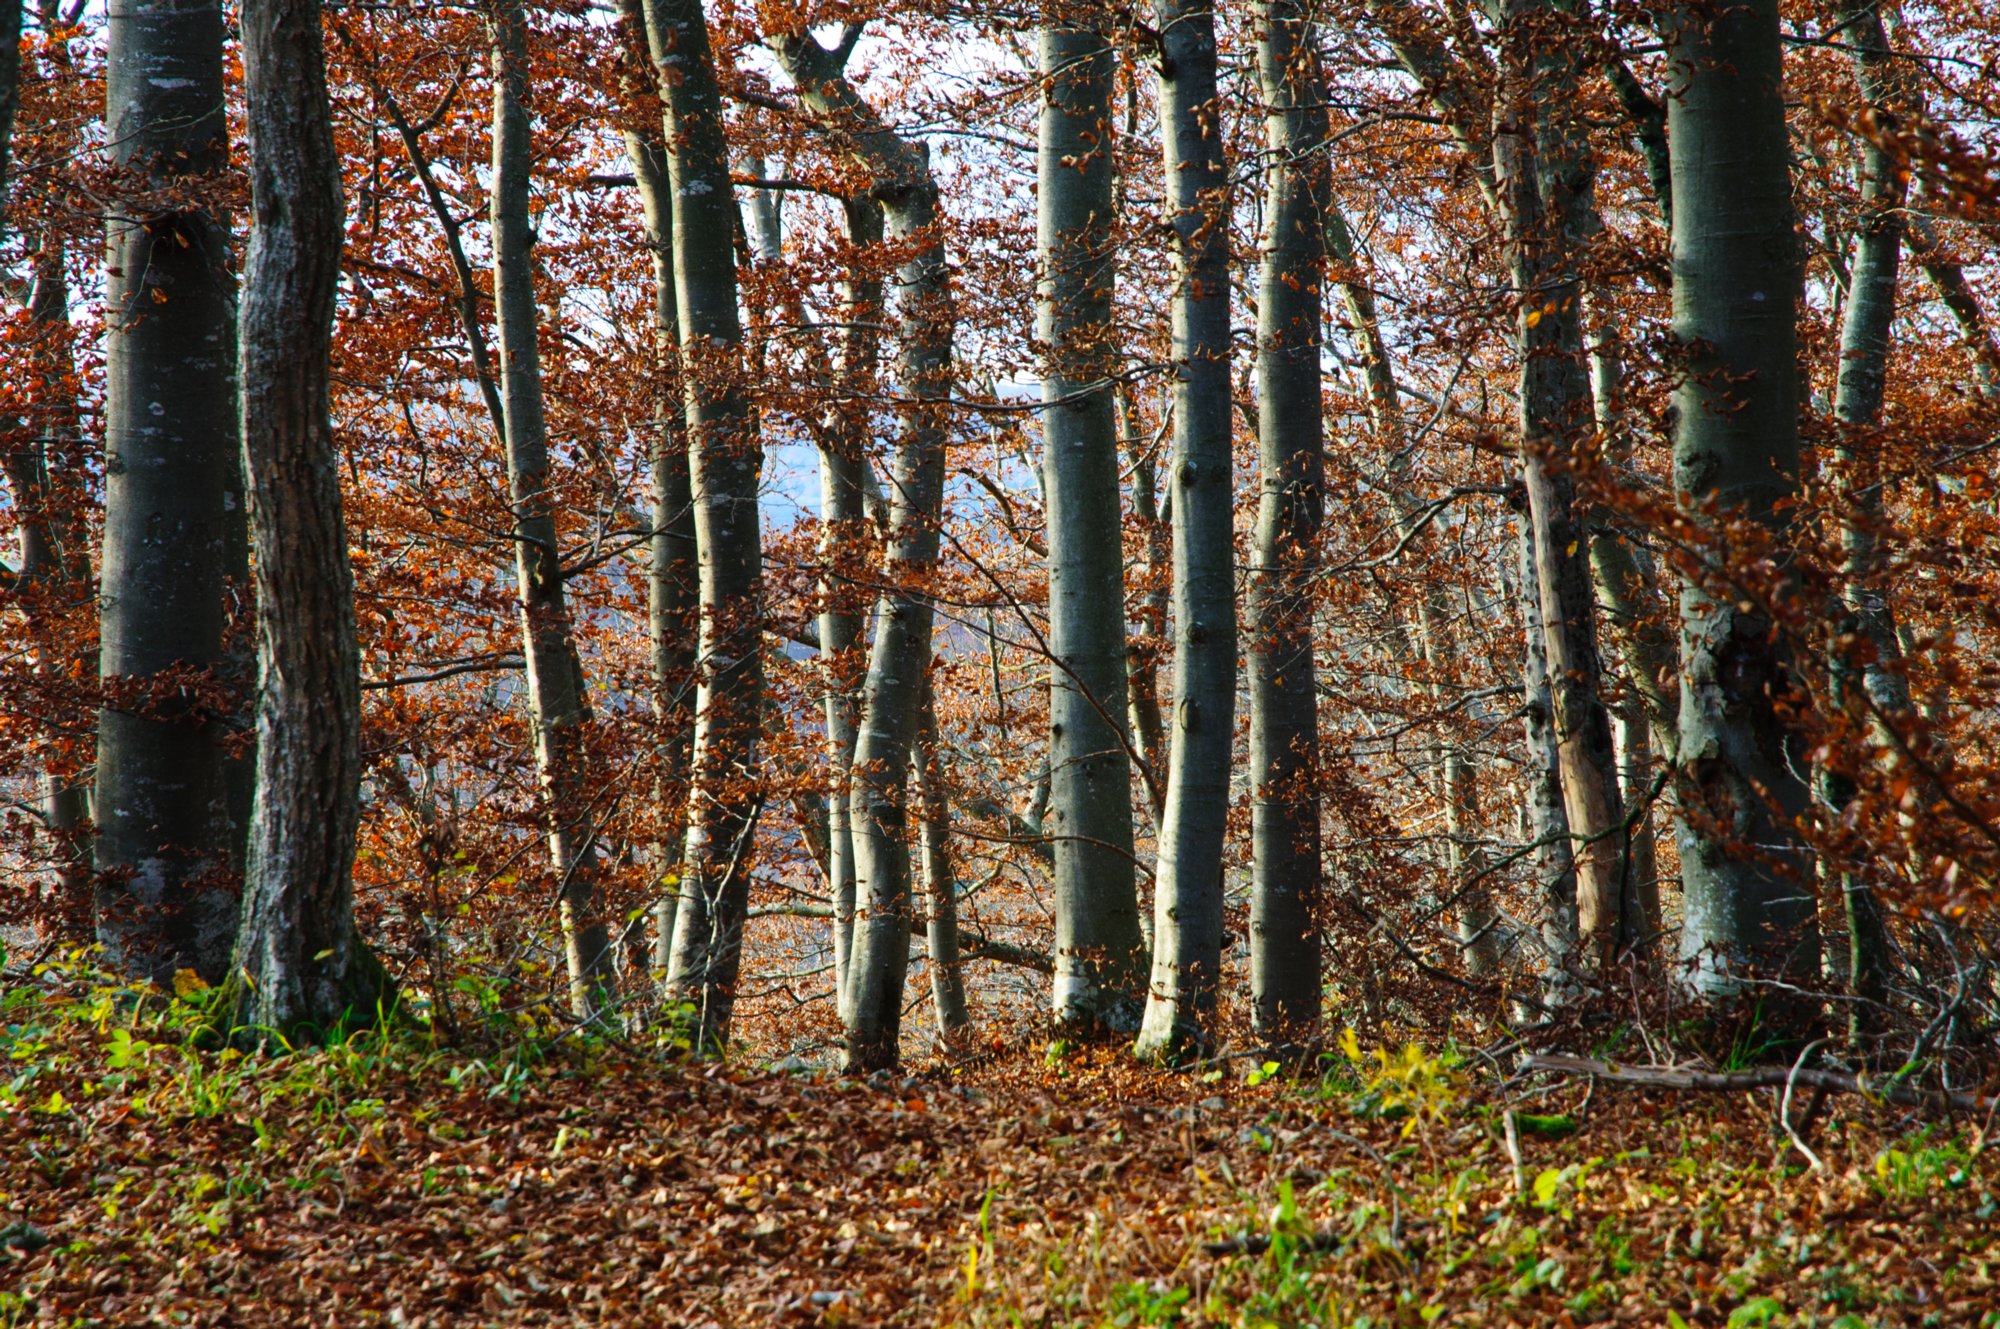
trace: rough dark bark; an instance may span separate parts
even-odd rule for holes
[[[1331,189],[1326,98],[1307,7],[1295,0],[1269,0],[1259,9],[1258,65],[1266,116],[1267,195],[1258,300],[1257,382],[1260,494],[1249,589],[1247,649],[1253,854],[1250,934],[1253,1029],[1272,1045],[1308,1046],[1318,1037],[1321,1001],[1319,744],[1312,632],[1312,588],[1317,575],[1317,539],[1324,506],[1321,362],[1325,208]]]
[[[1164,145],[1168,221],[1174,233],[1173,354],[1175,376],[1172,473],[1173,539],[1174,730],[1155,884],[1154,954],[1148,1003],[1135,1049],[1143,1057],[1167,1057],[1210,1039],[1220,976],[1223,888],[1222,871],[1236,687],[1236,615],[1234,583],[1227,181],[1218,116],[1215,16],[1208,0],[1163,0],[1156,11],[1160,45],[1159,114]]]
[[[1720,510],[1780,530],[1780,504],[1797,491],[1799,467],[1796,313],[1801,282],[1792,215],[1777,0],[1747,0],[1722,10],[1687,3],[1672,7],[1667,28],[1672,86],[1669,141],[1672,156],[1674,333],[1686,359],[1684,381],[1676,393],[1675,483],[1681,501],[1691,514]],[[1717,999],[1737,994],[1746,977],[1810,977],[1818,954],[1810,860],[1794,826],[1806,802],[1800,754],[1776,702],[1793,687],[1785,646],[1764,611],[1691,577],[1682,591],[1681,699],[1677,773],[1685,918],[1680,947],[1698,990]]]
[[[559,901],[573,1011],[582,1019],[598,1018],[616,999],[615,955],[601,890],[588,781],[590,713],[579,669],[564,587],[544,416],[529,200],[532,166],[527,17],[520,0],[499,0],[492,19],[494,78],[491,214],[499,371],[527,688],[553,873]]]
[[[0,241],[5,238],[9,212],[13,131],[21,100],[21,40],[26,0],[0,0]]]
[[[1110,324],[1113,299],[1114,53],[1104,30],[1054,19],[1041,31],[1039,45],[1043,90],[1037,175],[1040,276],[1037,291],[1037,336],[1045,346],[1042,479],[1046,506],[1049,581],[1051,840],[1054,856],[1057,971],[1052,989],[1053,1018],[1064,1029],[1130,1031],[1136,1027],[1146,970],[1135,885],[1130,761],[1123,721],[1127,692],[1124,616],[1105,611],[1122,600],[1123,555],[1120,519],[1118,427],[1113,380],[1117,357]]]
[[[647,40],[656,66],[674,207],[673,240],[682,376],[699,565],[698,682],[687,851],[668,982],[670,996],[691,1009],[694,1046],[717,1050],[727,1038],[739,972],[753,842],[761,803],[755,783],[763,688],[760,601],[762,557],[757,495],[761,451],[743,381],[743,335],[738,309],[733,235],[736,217],[722,106],[703,10],[697,0],[645,0]]]
[[[234,396],[235,321],[226,218],[202,198],[216,190],[227,161],[221,0],[112,0],[107,23],[107,142],[123,197],[109,206],[106,299],[106,471],[100,676],[108,694],[100,717],[96,802],[97,929],[111,967],[167,982],[182,968],[219,981],[229,962],[237,920],[242,827],[232,805],[228,745],[237,708],[225,638],[231,614],[230,575],[241,559],[243,496]]]
[[[341,508],[340,473],[330,417],[329,372],[344,215],[322,51],[320,0],[245,0],[242,29],[253,218],[240,319],[241,414],[258,605],[258,760],[241,918],[230,982],[237,999],[233,1022],[288,1042],[322,1037],[344,1023],[372,1021],[391,993],[386,973],[357,935],[352,910],[352,867],[360,815],[360,690],[352,575]]]

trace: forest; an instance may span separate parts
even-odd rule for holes
[[[0,0],[0,1324],[550,1324],[1999,1326],[2000,1041],[2000,10],[1977,0],[526,0]]]

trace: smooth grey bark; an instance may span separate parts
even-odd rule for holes
[[[881,206],[871,197],[844,200],[849,243],[856,251],[837,292],[845,326],[839,331],[836,372],[847,398],[830,410],[820,454],[822,576],[818,588],[822,603],[818,626],[830,785],[828,804],[828,879],[832,898],[837,1010],[846,1019],[856,898],[856,879],[850,808],[859,693],[865,670],[860,559],[873,538],[867,526],[864,452],[868,420],[864,402],[871,398],[879,365],[879,338],[875,329],[882,312],[883,282],[866,269],[863,252],[880,244],[884,232]]]
[[[1050,831],[1054,860],[1056,974],[1052,986],[1052,1014],[1059,1027],[1080,1032],[1136,1029],[1146,970],[1134,870],[1131,770],[1123,718],[1128,688],[1123,600],[1118,431],[1113,380],[1118,357],[1110,323],[1114,285],[1114,53],[1104,30],[1053,19],[1038,37],[1043,96],[1039,127],[1037,337],[1044,347],[1041,472],[1047,520],[1050,670]]]
[[[761,803],[755,780],[763,696],[760,599],[762,556],[757,493],[762,454],[746,390],[733,241],[736,216],[721,96],[700,0],[645,0],[645,28],[656,67],[673,204],[673,242],[684,405],[699,563],[698,681],[687,850],[668,983],[670,997],[689,1006],[691,1042],[698,1050],[717,1050],[727,1040],[740,964],[752,849]]]
[[[1973,357],[1975,374],[1981,395],[1990,398],[2000,395],[2000,344],[1970,288],[1961,263],[1945,250],[1930,219],[1918,212],[1907,218],[1912,255],[1923,269],[1928,283],[1952,316],[1961,337]]]
[[[1326,204],[1331,192],[1326,95],[1307,7],[1298,0],[1268,0],[1259,7],[1258,68],[1266,116],[1267,195],[1258,291],[1257,385],[1260,488],[1249,585],[1247,650],[1253,850],[1250,937],[1253,1030],[1272,1045],[1310,1046],[1319,1033],[1321,996],[1319,736],[1312,639],[1312,593],[1318,567],[1316,542],[1323,512],[1324,425],[1320,376]]]
[[[258,757],[241,920],[229,984],[235,998],[232,1024],[290,1043],[323,1037],[346,1021],[372,1021],[391,994],[387,973],[357,935],[353,915],[352,868],[360,816],[360,697],[353,582],[341,505],[339,462],[330,419],[329,369],[345,215],[322,52],[321,0],[245,0],[242,27],[253,220],[239,319],[240,402],[258,607]]]
[[[533,255],[535,236],[529,214],[532,160],[527,17],[520,0],[499,0],[492,17],[493,93],[492,185],[489,200],[493,245],[496,341],[527,689],[552,869],[556,883],[573,1010],[581,1020],[598,1019],[616,999],[615,954],[601,890],[588,775],[591,713],[583,690],[564,587],[544,415]]]
[[[230,575],[240,562],[244,502],[234,399],[234,316],[226,218],[205,201],[227,164],[221,0],[112,0],[107,19],[107,143],[122,196],[107,209],[105,503],[101,566],[101,679],[107,698],[100,716],[96,798],[97,927],[109,966],[165,982],[183,968],[218,982],[229,962],[238,915],[242,827],[232,803],[228,747],[236,706],[226,635],[231,615]]]
[[[641,202],[653,272],[653,385],[656,416],[650,425],[651,527],[648,579],[648,632],[653,714],[658,731],[653,799],[667,829],[657,848],[656,900],[653,905],[652,976],[663,992],[671,961],[679,878],[685,864],[694,718],[698,590],[698,559],[680,371],[679,315],[673,252],[673,202],[665,144],[656,123],[626,130],[624,141]],[[643,0],[619,0],[619,12],[643,72],[644,94],[633,99],[650,105],[655,64],[647,37]]]
[[[1912,702],[1895,616],[1884,585],[1880,533],[1884,515],[1874,433],[1881,425],[1905,228],[1906,183],[1895,156],[1870,138],[1860,144],[1860,213],[1842,326],[1834,402],[1836,429],[1833,450],[1844,491],[1841,528],[1844,592],[1835,643],[1829,657],[1829,689],[1834,705],[1859,714],[1868,730],[1879,738],[1912,716]],[[1848,872],[1839,877],[1848,947],[1846,970],[1855,1002],[1849,1007],[1848,1034],[1857,1043],[1875,1031],[1890,982],[1891,949],[1881,909],[1861,874]],[[1870,107],[1893,116],[1909,98],[1898,72],[1877,0],[1855,0],[1840,7],[1841,28],[1854,50],[1853,61],[1859,94]],[[1821,796],[1838,815],[1859,793],[1852,777],[1830,768],[1822,777]],[[1857,670],[1851,644],[1866,643],[1866,660]]]
[[[921,878],[925,907],[925,934],[933,1011],[940,1042],[946,1049],[956,1044],[969,1025],[957,911],[956,886],[950,842],[950,808],[942,777],[941,744],[935,706],[934,679],[927,674],[912,759],[912,781],[919,814]]]
[[[1234,585],[1227,181],[1218,115],[1215,14],[1208,0],[1162,0],[1157,9],[1160,51],[1159,116],[1163,138],[1167,220],[1174,233],[1172,336],[1174,371],[1172,479],[1173,541],[1174,732],[1159,843],[1151,984],[1136,1050],[1141,1057],[1170,1057],[1210,1039],[1220,977],[1223,889],[1222,871],[1236,687],[1236,613]]]
[[[1777,534],[1786,520],[1778,505],[1798,491],[1799,462],[1796,314],[1801,283],[1791,201],[1777,0],[1748,0],[1725,9],[1676,4],[1666,26],[1672,82],[1669,131],[1674,207],[1672,246],[1674,329],[1687,375],[1676,391],[1675,484],[1683,509],[1713,528],[1715,513],[1750,519]],[[1764,610],[1694,576],[1682,588],[1680,729],[1676,768],[1685,917],[1680,948],[1697,990],[1716,999],[1732,996],[1755,977],[1808,977],[1816,970],[1818,949],[1810,859],[1794,827],[1807,802],[1801,753],[1776,704],[1793,686],[1786,647]]]
[[[938,189],[923,145],[900,138],[848,83],[842,71],[861,29],[851,23],[831,50],[806,33],[778,37],[772,45],[804,108],[868,177],[868,191],[883,207],[887,241],[908,254],[896,275],[892,317],[897,330],[898,434],[891,471],[882,578],[853,754],[850,811],[857,901],[844,1015],[847,1068],[865,1071],[895,1064],[899,1051],[911,908],[907,775],[930,653],[933,607],[923,587],[938,558],[954,318],[945,256],[938,228]]]
[[[1627,900],[1621,797],[1596,629],[1588,534],[1578,519],[1572,466],[1580,443],[1594,427],[1582,335],[1583,295],[1580,268],[1596,216],[1589,202],[1595,168],[1574,117],[1580,75],[1571,49],[1579,35],[1562,23],[1555,0],[1507,0],[1501,9],[1500,92],[1495,105],[1493,190],[1515,292],[1522,467],[1533,540],[1533,558],[1564,806],[1574,845],[1580,959],[1590,973],[1603,973],[1618,953],[1652,934],[1636,900]]]

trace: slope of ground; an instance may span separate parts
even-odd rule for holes
[[[1107,1052],[1049,1062],[1021,1055],[871,1082],[731,1066],[678,1068],[625,1048],[511,1046],[476,1056],[401,1035],[271,1061],[193,1050],[172,1037],[173,1020],[117,991],[17,983],[0,1002],[0,1323],[252,1325],[915,1325],[1402,1324],[1997,1325],[1995,1170],[1979,1123],[1923,1126],[1888,1107],[1841,1101],[1804,1131],[1818,1168],[1775,1127],[1772,1098],[1662,1093],[1483,1075],[1415,1049],[1372,1051],[1350,1041],[1323,1080],[1277,1078],[1243,1064],[1179,1075],[1140,1069]]]

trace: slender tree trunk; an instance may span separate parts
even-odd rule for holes
[[[227,157],[221,0],[112,0],[107,23],[107,140],[120,187],[134,192],[107,213],[106,465],[100,673],[107,699],[100,717],[96,796],[97,930],[112,968],[165,981],[184,968],[218,981],[228,965],[239,909],[240,824],[232,814],[227,745],[232,724],[202,697],[204,683],[228,682],[229,575],[237,559],[243,506],[233,390],[234,320],[226,219],[202,198],[218,185]]]
[[[1236,669],[1228,258],[1228,184],[1222,152],[1214,14],[1208,0],[1163,0],[1157,10],[1161,57],[1159,92],[1168,216],[1175,235],[1172,310],[1175,373],[1172,477],[1175,730],[1160,837],[1151,986],[1136,1051],[1143,1057],[1165,1057],[1210,1038],[1220,976],[1223,895],[1222,864],[1234,723]]]
[[[1526,513],[1519,515],[1517,577],[1511,579],[1524,628],[1522,667],[1523,694],[1522,719],[1526,760],[1523,782],[1523,808],[1530,842],[1536,846],[1530,857],[1542,903],[1542,927],[1549,997],[1560,999],[1574,992],[1573,972],[1578,938],[1576,854],[1563,793],[1560,760],[1536,566],[1536,536]]]
[[[1382,331],[1374,295],[1359,269],[1351,231],[1337,205],[1329,198],[1324,214],[1325,253],[1348,319],[1361,338],[1371,421],[1388,474],[1397,482],[1389,494],[1400,530],[1407,534],[1422,516],[1421,506],[1401,487],[1410,451],[1401,416],[1401,396],[1392,355]],[[1501,963],[1500,934],[1488,891],[1473,878],[1485,868],[1484,860],[1473,845],[1478,809],[1471,764],[1458,746],[1442,738],[1436,745],[1437,772],[1446,816],[1447,870],[1457,902],[1460,944],[1469,970],[1477,977],[1497,973]],[[1435,709],[1447,702],[1441,679],[1451,652],[1449,607],[1444,585],[1433,579],[1416,598],[1416,631],[1410,639],[1410,654],[1420,658],[1427,676],[1425,691]],[[1540,876],[1546,887],[1567,902],[1566,912],[1553,904],[1545,916],[1544,937],[1567,936],[1559,953],[1567,953],[1574,939],[1574,883],[1568,868],[1568,846],[1558,844],[1563,870]],[[1541,661],[1539,632],[1526,637],[1532,661]],[[1560,814],[1559,785],[1550,766],[1550,797]]]
[[[1777,0],[1746,0],[1725,10],[1677,4],[1668,24],[1672,174],[1674,332],[1687,357],[1686,377],[1676,394],[1675,482],[1691,515],[1713,506],[1777,529],[1786,521],[1779,505],[1798,490],[1796,313],[1801,288],[1791,202]],[[1810,977],[1818,955],[1810,862],[1794,826],[1806,802],[1801,755],[1777,703],[1793,689],[1786,647],[1763,610],[1691,578],[1682,592],[1682,692],[1677,767],[1685,915],[1681,946],[1698,990],[1717,998],[1737,993],[1745,976]]]
[[[925,903],[927,956],[934,1013],[940,1043],[948,1048],[956,1044],[969,1025],[960,948],[954,870],[950,845],[950,808],[943,784],[933,676],[926,678],[911,772],[920,820],[921,877]]]
[[[1117,358],[1110,325],[1113,293],[1114,53],[1103,30],[1058,20],[1043,28],[1039,43],[1043,88],[1038,165],[1038,337],[1045,345],[1042,474],[1046,506],[1049,583],[1051,817],[1056,920],[1053,1016],[1060,1028],[1130,1032],[1137,1026],[1145,970],[1134,870],[1131,776],[1124,722],[1127,688],[1125,618],[1106,609],[1122,602],[1123,562],[1116,407],[1112,380]]]
[[[583,687],[565,594],[543,406],[529,200],[532,164],[527,18],[520,0],[499,0],[493,20],[494,83],[491,215],[499,370],[528,694],[568,965],[572,1008],[581,1019],[597,1018],[615,998],[614,950],[600,885],[588,776],[591,715]]]
[[[95,633],[87,617],[96,604],[86,528],[82,516],[85,503],[81,429],[73,393],[65,386],[75,379],[64,247],[56,233],[44,232],[37,245],[27,313],[31,339],[28,369],[36,378],[39,409],[16,422],[19,443],[0,457],[10,490],[20,559],[17,569],[0,571],[25,619],[25,631],[38,679],[53,695],[79,662],[75,655]],[[43,822],[55,871],[55,892],[45,917],[56,935],[77,943],[91,937],[90,847],[88,842],[90,741],[60,724],[50,724],[42,737],[40,786]],[[94,674],[94,657],[82,661]]]
[[[654,398],[657,414],[651,433],[651,525],[648,620],[653,715],[660,734],[653,798],[667,829],[657,848],[657,900],[653,906],[652,975],[663,991],[671,960],[679,879],[685,863],[694,718],[698,565],[680,365],[679,315],[673,252],[673,204],[665,144],[656,126],[629,130],[623,136],[644,212],[654,278]],[[646,94],[633,100],[651,103],[654,62],[647,38],[643,0],[620,0],[619,11],[644,71]]]
[[[0,0],[0,241],[4,241],[9,217],[13,132],[21,100],[21,41],[26,0]]]
[[[360,691],[352,576],[341,509],[340,473],[330,417],[329,368],[343,233],[343,208],[322,49],[320,0],[245,0],[242,29],[253,218],[240,319],[241,410],[258,606],[258,763],[241,920],[232,975],[236,1022],[290,1042],[324,1035],[348,1020],[372,1021],[391,994],[387,974],[357,935],[352,909],[352,867],[360,815]]]
[[[845,325],[840,332],[837,371],[840,389],[858,400],[843,401],[829,413],[826,440],[820,451],[822,576],[818,587],[822,605],[818,623],[830,781],[828,804],[828,877],[832,895],[837,1009],[846,1019],[857,886],[850,808],[858,696],[865,664],[862,609],[865,601],[855,582],[864,565],[860,553],[873,539],[866,521],[864,451],[868,418],[864,403],[873,389],[879,362],[879,339],[874,327],[882,310],[882,281],[864,271],[862,253],[880,244],[883,232],[882,208],[874,198],[860,197],[845,201],[849,244],[857,250],[839,292]]]
[[[1842,529],[1844,604],[1829,667],[1833,703],[1865,714],[1868,728],[1879,737],[1912,716],[1912,704],[1894,612],[1882,582],[1880,535],[1883,516],[1875,434],[1881,423],[1904,236],[1905,181],[1894,155],[1872,139],[1861,143],[1861,214],[1842,327],[1834,406],[1837,427],[1834,454],[1845,490]],[[1880,908],[1860,874],[1844,872],[1839,878],[1848,942],[1847,969],[1855,1001],[1849,1008],[1848,1035],[1859,1044],[1878,1028],[1890,979],[1891,950]],[[1872,108],[1894,115],[1907,99],[1876,0],[1857,0],[1842,7],[1842,31],[1856,48],[1854,62],[1859,93]],[[1852,779],[1830,770],[1822,781],[1822,796],[1837,815],[1858,793]],[[1867,642],[1868,662],[1856,671],[1851,649],[1840,642]],[[1854,695],[1857,682],[1866,698]]]
[[[1163,822],[1165,769],[1169,760],[1170,740],[1162,718],[1157,681],[1158,659],[1166,634],[1171,557],[1169,515],[1158,500],[1155,458],[1141,431],[1139,414],[1129,385],[1121,384],[1118,390],[1132,480],[1132,519],[1138,524],[1146,552],[1143,567],[1144,584],[1138,598],[1135,629],[1127,641],[1128,708],[1136,751],[1144,765],[1141,775],[1149,813],[1156,833]],[[1140,920],[1149,953],[1151,915],[1142,905]]]
[[[869,191],[883,205],[887,240],[910,255],[897,271],[893,316],[899,339],[897,377],[908,403],[899,409],[882,578],[887,589],[878,601],[852,764],[850,812],[857,899],[846,999],[847,1066],[860,1071],[893,1065],[898,1058],[911,903],[907,796],[908,770],[930,650],[933,609],[924,585],[937,561],[946,441],[944,403],[949,396],[954,316],[938,219],[938,193],[925,149],[896,135],[853,89],[842,73],[861,29],[850,24],[835,49],[822,48],[809,33],[778,39],[775,53],[797,87],[802,104],[869,176]]]
[[[1320,377],[1325,204],[1331,190],[1324,88],[1306,8],[1297,0],[1268,0],[1259,11],[1258,64],[1265,106],[1268,192],[1258,302],[1258,412],[1260,497],[1250,581],[1248,650],[1253,838],[1251,945],[1253,1024],[1258,1036],[1275,1044],[1310,1045],[1318,1035],[1321,999],[1319,746],[1312,632],[1312,588],[1317,576],[1317,538],[1322,515],[1323,422]]]
[[[648,41],[658,69],[670,181],[674,199],[674,255],[683,387],[699,565],[698,685],[687,850],[669,979],[670,994],[693,1007],[695,1046],[718,1049],[727,1038],[739,972],[753,842],[761,804],[755,779],[763,690],[760,611],[761,533],[757,494],[762,455],[743,381],[743,335],[738,311],[733,236],[735,210],[721,100],[703,11],[698,0],[645,0]]]
[[[1626,906],[1621,806],[1609,713],[1603,701],[1588,539],[1575,512],[1575,485],[1568,468],[1593,424],[1583,348],[1580,264],[1593,164],[1569,124],[1579,77],[1569,47],[1577,35],[1560,23],[1553,0],[1507,0],[1502,19],[1501,87],[1493,137],[1495,189],[1515,291],[1522,460],[1530,520],[1534,528],[1534,565],[1565,810],[1576,845],[1578,929],[1590,971],[1605,971],[1617,952],[1647,934],[1638,908]]]

